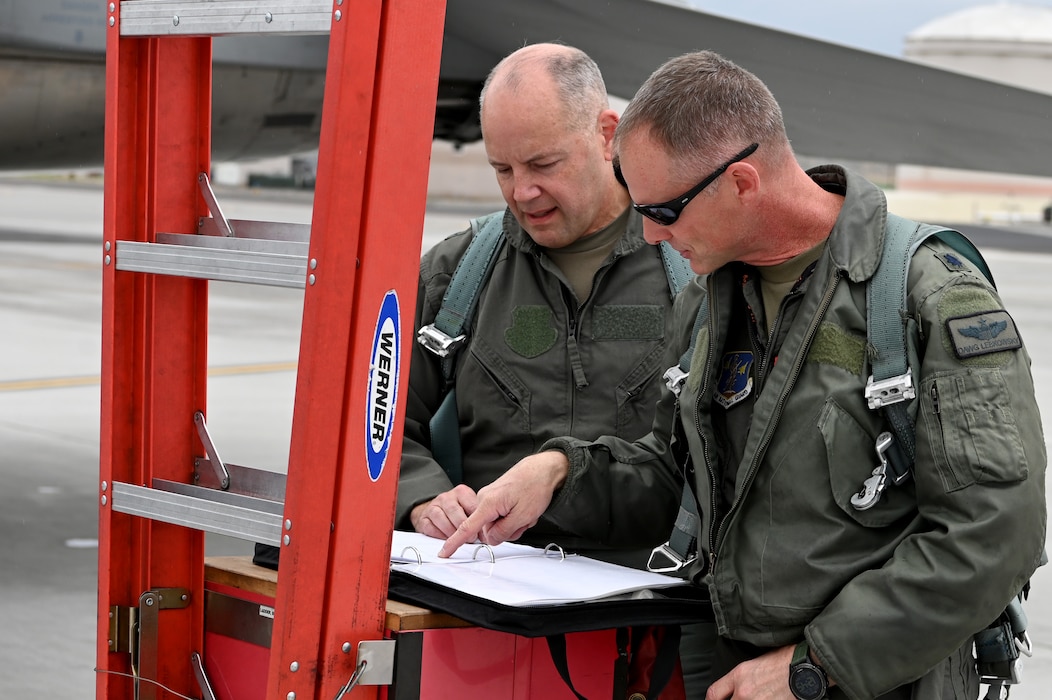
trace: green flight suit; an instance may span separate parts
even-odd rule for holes
[[[829,697],[859,700],[881,697],[948,698],[976,697],[977,681],[969,653],[971,635],[991,623],[1034,572],[1042,554],[1046,527],[1044,439],[1026,349],[1015,346],[1019,334],[987,279],[942,243],[930,239],[914,255],[907,278],[911,360],[918,397],[910,407],[916,417],[916,458],[912,480],[889,488],[874,508],[859,511],[849,503],[877,463],[875,438],[888,427],[881,413],[868,408],[863,393],[870,370],[866,337],[866,286],[881,256],[886,212],[884,193],[867,181],[832,165],[809,171],[814,180],[845,197],[841,213],[811,274],[783,302],[771,347],[753,359],[745,430],[715,398],[725,361],[749,315],[729,311],[742,308],[744,266],[735,263],[691,283],[677,299],[670,365],[687,346],[700,300],[709,304],[709,320],[701,330],[678,408],[669,390],[661,398],[652,433],[633,444],[607,437],[593,443],[559,438],[544,446],[566,451],[572,467],[563,490],[579,496],[610,490],[605,473],[634,465],[641,473],[672,468],[673,454],[689,453],[700,514],[699,556],[691,577],[709,587],[721,636],[767,649],[797,643],[806,636],[815,655],[838,684]],[[571,502],[557,498],[548,514],[573,526]]]
[[[561,271],[527,235],[508,211],[504,216],[505,241],[481,293],[466,345],[458,352],[455,376],[465,484],[476,490],[494,481],[519,460],[533,453],[549,438],[569,434],[588,440],[612,433],[633,441],[649,431],[664,369],[666,325],[671,320],[672,296],[660,251],[643,240],[640,215],[628,212],[626,232],[596,274],[589,298],[577,300]],[[585,532],[544,516],[521,540],[540,547],[554,541],[568,550],[643,568],[650,548],[665,540],[675,517],[682,485],[675,470],[662,466],[640,480],[630,466],[632,489],[622,488],[625,477],[614,471],[607,496],[574,500],[573,508],[590,523]],[[414,343],[409,385],[395,527],[411,530],[410,509],[454,487],[431,453],[428,425],[446,390],[438,357]],[[433,322],[451,276],[470,240],[470,228],[439,243],[422,257],[415,327]]]

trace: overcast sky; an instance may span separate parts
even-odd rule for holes
[[[690,6],[727,17],[883,54],[901,57],[906,35],[932,20],[970,7],[997,4],[999,0],[681,0]],[[1052,7],[1052,0],[1030,0],[1024,4]]]

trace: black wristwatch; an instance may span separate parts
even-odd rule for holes
[[[811,661],[809,655],[809,646],[806,640],[796,646],[789,670],[789,687],[794,696],[800,700],[819,700],[825,697],[828,687],[828,680],[826,674],[822,668]]]

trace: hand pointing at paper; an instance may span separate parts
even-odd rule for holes
[[[550,504],[554,493],[564,482],[569,470],[568,458],[561,451],[549,451],[525,457],[495,481],[479,490],[477,507],[447,540],[439,552],[439,557],[449,557],[462,544],[478,541],[492,545],[519,538],[526,530],[534,525]]]

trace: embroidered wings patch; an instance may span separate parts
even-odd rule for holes
[[[976,314],[948,319],[946,325],[954,346],[955,353],[959,359],[964,359],[996,352],[1017,349],[1022,345],[1017,329],[1011,316],[1004,310],[993,310]]]

